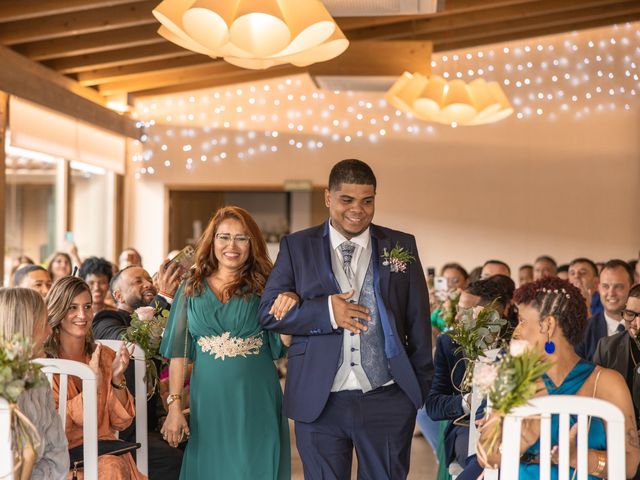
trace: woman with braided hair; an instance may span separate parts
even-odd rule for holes
[[[633,477],[640,461],[640,449],[632,400],[624,379],[618,372],[597,366],[580,358],[573,349],[583,338],[587,323],[586,303],[579,290],[568,282],[555,277],[546,277],[523,286],[516,290],[514,297],[518,310],[518,324],[513,337],[527,342],[533,348],[545,355],[551,366],[544,376],[540,386],[539,395],[573,395],[598,398],[612,403],[623,412],[625,419],[625,451],[627,479]],[[540,474],[538,458],[539,451],[540,421],[528,418],[523,423],[520,445],[522,457],[519,478],[527,480],[538,479]],[[588,465],[589,479],[605,478],[607,474],[606,437],[603,421],[594,417],[591,422],[588,437]],[[552,479],[558,479],[558,446],[553,446],[552,451]],[[551,435],[552,445],[558,445],[558,420],[555,416],[552,420]],[[570,463],[572,475],[577,463],[576,448],[571,448]],[[499,452],[487,459],[492,466],[499,463]],[[578,428],[571,428],[571,437],[574,442]],[[572,426],[577,421],[571,418]]]

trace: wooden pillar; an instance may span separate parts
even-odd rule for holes
[[[5,224],[6,220],[5,216],[6,206],[5,200],[6,190],[6,155],[5,153],[7,140],[6,135],[9,125],[9,96],[6,92],[0,91],[0,200],[3,206],[0,210],[0,252],[2,256],[0,263],[0,285],[2,285],[4,280],[5,246]]]

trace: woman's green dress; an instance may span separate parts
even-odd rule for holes
[[[182,286],[176,294],[161,346],[160,353],[167,358],[184,357],[185,352],[194,363],[190,381],[190,437],[184,454],[180,478],[184,480],[208,479],[221,480],[243,480],[248,479],[273,480],[290,479],[290,446],[288,420],[282,413],[282,392],[273,360],[283,355],[285,350],[277,334],[263,330],[258,321],[259,297],[255,294],[245,299],[234,296],[226,304],[220,301],[205,282],[202,294],[192,297],[184,296]]]

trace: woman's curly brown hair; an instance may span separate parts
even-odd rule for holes
[[[263,291],[268,276],[272,268],[272,264],[268,256],[266,243],[258,226],[255,221],[247,211],[238,206],[221,207],[210,221],[196,248],[195,265],[185,285],[185,295],[190,296],[197,296],[201,294],[207,278],[218,269],[218,261],[215,255],[214,247],[215,235],[220,225],[224,220],[233,219],[241,223],[245,232],[250,238],[250,245],[249,256],[236,281],[226,286],[222,294],[222,301],[226,302],[231,296],[236,295],[246,297],[254,293],[261,295]]]
[[[577,345],[584,339],[588,318],[588,314],[585,300],[579,289],[568,282],[557,277],[545,277],[545,278],[526,284],[518,288],[514,294],[514,303],[532,306],[539,312],[541,320],[551,315],[556,319],[560,328],[568,342],[573,346]]]

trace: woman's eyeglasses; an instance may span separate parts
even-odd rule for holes
[[[249,243],[251,237],[246,235],[238,235],[232,236],[226,233],[216,233],[215,238],[218,243],[222,245],[229,245],[232,241],[240,246],[247,246]]]

